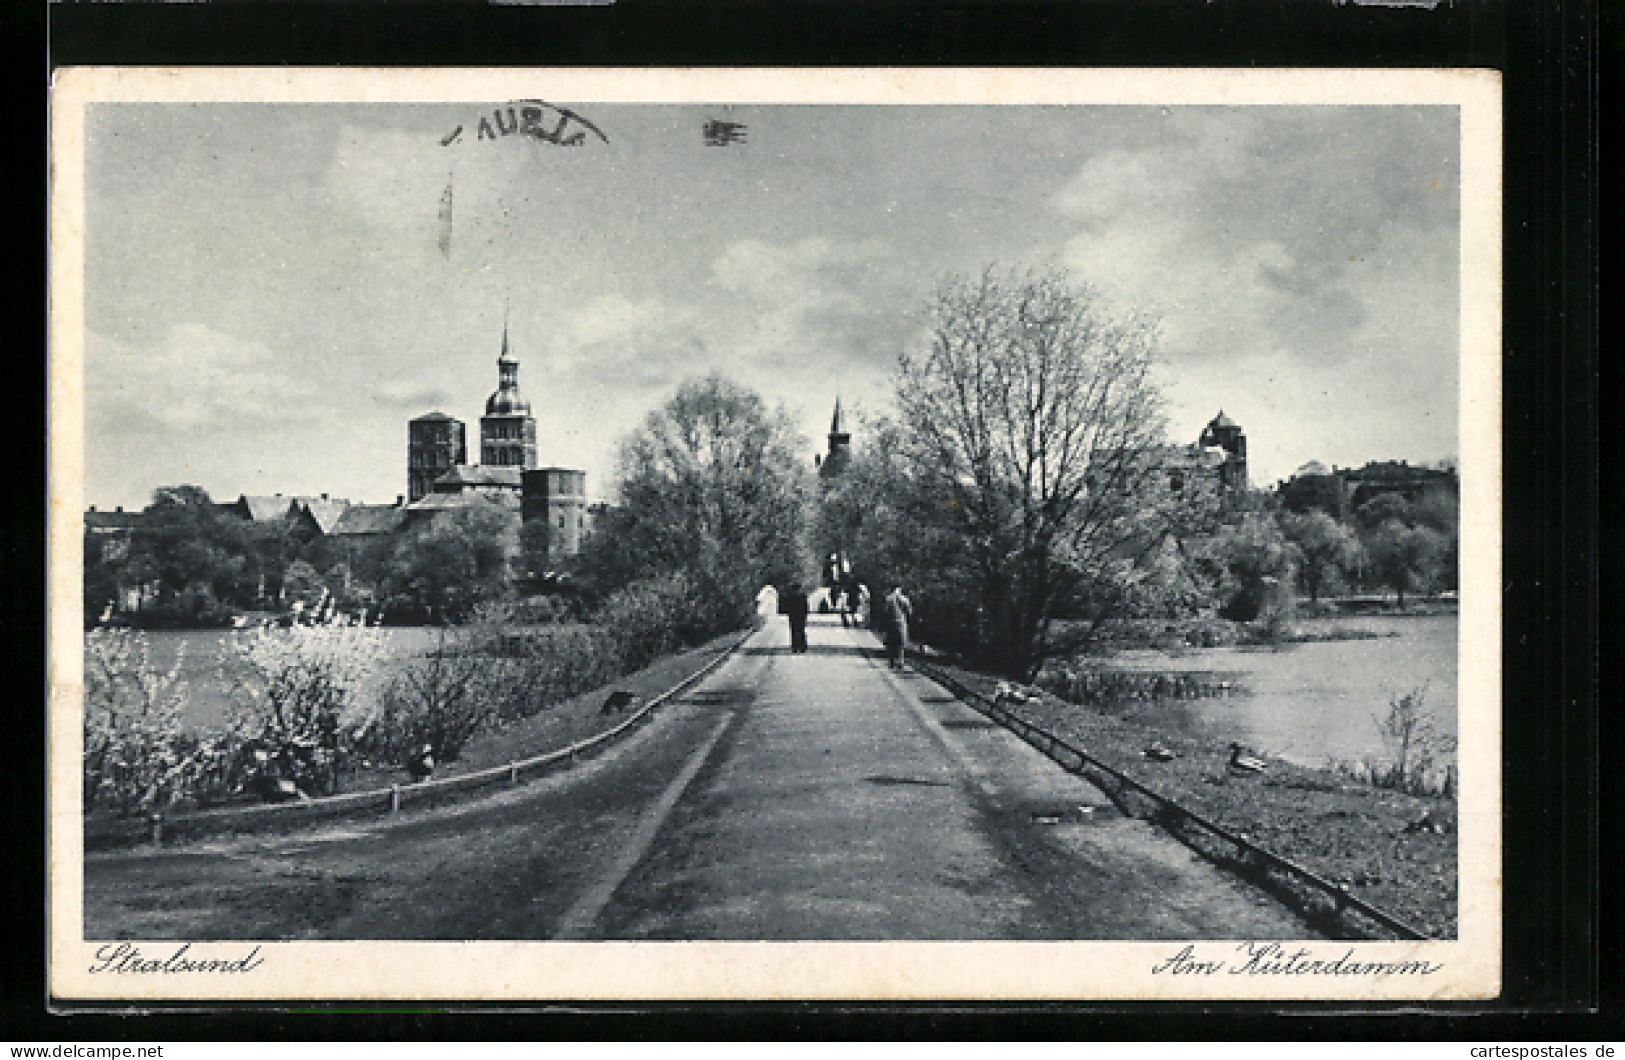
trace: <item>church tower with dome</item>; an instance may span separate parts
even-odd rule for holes
[[[518,382],[519,361],[510,351],[507,325],[505,321],[501,351],[498,361],[499,373],[499,387],[486,402],[485,414],[480,421],[480,464],[487,467],[533,469],[538,466],[536,426],[529,404],[520,393]]]

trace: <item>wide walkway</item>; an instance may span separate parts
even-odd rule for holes
[[[922,677],[888,670],[871,633],[843,628],[833,616],[813,616],[809,654],[791,656],[783,622],[770,625],[746,649],[747,664],[718,676],[702,694],[730,719],[716,748],[595,923],[595,937],[657,939],[1037,939],[1301,937],[1311,934],[1295,916],[1197,858],[1175,841],[1143,822],[1124,818],[1095,787],[1068,774]]]
[[[1273,900],[1211,866],[1150,825],[1121,816],[1104,796],[916,674],[888,671],[871,633],[843,628],[834,616],[814,616],[809,654],[790,655],[784,619],[773,620],[715,672],[612,750],[574,769],[479,801],[292,834],[245,836],[168,849],[92,854],[85,858],[85,933],[89,939],[715,939],[720,940],[1303,939],[1315,933]]]

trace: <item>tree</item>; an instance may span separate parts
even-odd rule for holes
[[[1339,583],[1358,566],[1362,555],[1361,543],[1351,529],[1323,511],[1315,510],[1303,515],[1282,514],[1282,528],[1297,550],[1299,578],[1315,603],[1322,588]]]
[[[1396,589],[1398,606],[1403,610],[1405,589],[1425,590],[1439,574],[1445,542],[1437,532],[1425,526],[1408,526],[1398,519],[1390,519],[1377,528],[1366,543],[1373,574],[1380,584]]]
[[[397,543],[385,581],[386,591],[394,598],[428,611],[434,619],[457,621],[469,614],[477,603],[500,596],[506,588],[510,558],[517,548],[517,514],[491,503],[481,502],[436,514],[432,521]]]
[[[1251,512],[1241,517],[1239,521],[1224,525],[1209,543],[1210,565],[1216,572],[1216,588],[1224,602],[1220,614],[1235,621],[1251,621],[1261,616],[1273,615],[1290,608],[1295,570],[1295,551],[1269,513]]]
[[[1049,625],[1063,608],[1088,608],[1107,596],[1106,578],[1154,552],[1192,504],[1191,493],[1170,491],[1157,457],[1163,434],[1160,394],[1150,378],[1156,330],[1147,320],[1111,316],[1093,291],[1056,274],[1002,274],[989,269],[976,279],[949,278],[929,306],[933,337],[926,351],[900,358],[897,390],[911,474],[946,505],[948,525],[958,540],[957,574],[975,593],[965,605],[979,609],[981,646],[991,666],[1024,680],[1031,679],[1049,650]]]
[[[730,624],[747,621],[759,586],[799,577],[804,569],[804,510],[807,473],[800,455],[806,446],[782,407],[771,412],[757,394],[716,375],[683,383],[675,395],[623,444],[619,479],[620,509],[597,534],[601,547],[619,550],[625,559],[619,577],[647,578],[676,574],[685,576],[721,620]],[[600,592],[619,586],[599,586]]]
[[[381,632],[339,616],[314,625],[296,625],[286,628],[261,627],[229,642],[241,665],[239,722],[255,747],[264,752],[284,779],[291,780],[306,794],[329,794],[337,791],[352,734],[369,726],[377,713],[376,675],[384,656]]]
[[[296,603],[306,608],[314,607],[322,600],[327,590],[326,583],[315,567],[306,560],[296,560],[287,567],[283,579],[283,588],[286,600],[290,603]]]

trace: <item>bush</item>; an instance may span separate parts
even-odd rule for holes
[[[498,687],[495,670],[496,659],[484,652],[470,633],[442,633],[434,650],[400,665],[381,693],[378,706],[351,734],[352,750],[376,761],[386,761],[403,765],[427,744],[438,762],[456,761],[467,742],[484,726],[493,714]]]
[[[1431,713],[1426,706],[1426,684],[1402,696],[1391,697],[1387,715],[1373,718],[1383,741],[1387,757],[1381,760],[1368,759],[1364,764],[1367,777],[1375,786],[1421,796],[1452,795],[1455,788],[1455,767],[1442,759],[1454,750],[1452,742],[1438,733]]]
[[[634,583],[612,594],[598,609],[593,621],[612,639],[622,673],[640,669],[660,656],[685,647],[698,645],[731,628],[741,628],[744,620],[726,601],[719,601],[716,594],[702,593],[685,574],[671,574]]]
[[[123,616],[130,625],[137,628],[156,630],[225,628],[231,626],[236,613],[234,609],[219,602],[207,585],[193,585],[169,598]]]
[[[101,808],[122,816],[157,811],[184,799],[202,802],[219,801],[229,789],[236,736],[230,733],[201,737],[186,732],[182,726],[189,691],[180,676],[185,647],[168,671],[159,671],[152,663],[150,641],[139,631],[112,628],[95,630],[86,636],[82,776],[85,811]]]
[[[350,733],[366,726],[377,709],[375,680],[382,650],[379,633],[341,615],[322,623],[281,628],[261,627],[232,643],[249,675],[241,686],[248,703],[243,723],[250,740],[268,755],[284,777],[310,795],[336,792],[347,759]]]
[[[561,627],[530,634],[503,634],[499,658],[492,659],[496,719],[506,722],[532,716],[550,705],[573,698],[613,680],[623,673],[619,648],[609,632],[597,627]]]

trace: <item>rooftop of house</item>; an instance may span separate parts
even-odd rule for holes
[[[432,488],[437,492],[457,492],[468,486],[498,486],[520,488],[522,480],[522,469],[515,467],[505,467],[481,465],[456,465],[435,480]]]
[[[390,534],[399,527],[406,517],[403,506],[393,505],[354,504],[347,507],[331,529],[325,532],[334,536],[366,536]]]

